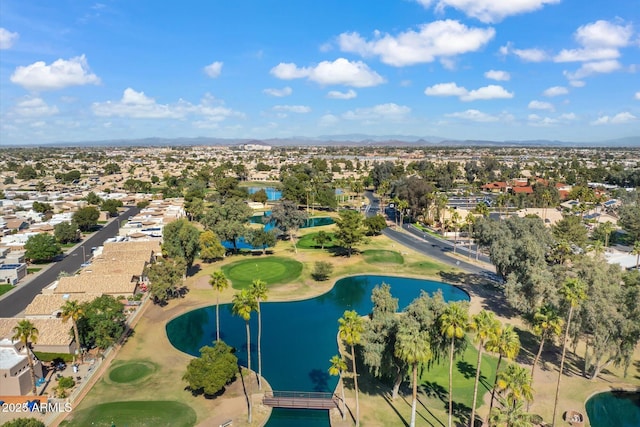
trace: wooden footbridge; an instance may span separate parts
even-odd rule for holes
[[[279,408],[302,409],[322,409],[329,410],[338,407],[340,399],[335,394],[328,392],[308,392],[286,391],[266,391],[263,400],[263,404],[267,406]]]

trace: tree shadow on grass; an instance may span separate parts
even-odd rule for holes
[[[465,379],[468,379],[475,378],[476,371],[476,367],[475,367],[468,362],[463,360],[459,360],[458,362],[457,360],[456,366],[459,372],[463,375]]]

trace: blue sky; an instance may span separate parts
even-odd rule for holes
[[[264,138],[345,134],[441,136],[446,138],[505,140],[543,139],[589,141],[640,135],[640,7],[637,0],[273,0],[194,1],[104,0],[98,3],[75,0],[1,0],[0,5],[0,145],[154,137],[219,137]]]

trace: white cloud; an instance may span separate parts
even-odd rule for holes
[[[590,62],[584,63],[579,69],[572,73],[565,70],[563,73],[570,81],[579,80],[594,74],[604,74],[613,72],[618,70],[622,68],[621,64],[616,60],[605,60],[607,61]]]
[[[327,94],[327,98],[333,99],[337,99],[346,100],[355,98],[358,94],[353,89],[349,89],[349,90],[345,92],[335,91],[329,91]]]
[[[377,121],[382,120],[393,120],[397,121],[402,119],[411,112],[410,108],[406,106],[398,105],[394,103],[386,103],[367,108],[359,108],[345,112],[341,117],[347,120]]]
[[[572,80],[568,83],[573,87],[583,87],[585,86],[585,82],[580,80]]]
[[[576,62],[595,61],[618,58],[620,54],[618,50],[613,48],[600,48],[596,49],[592,48],[583,48],[579,49],[563,49],[559,54],[554,57],[554,62]]]
[[[497,85],[489,85],[475,90],[471,90],[468,94],[459,98],[463,101],[485,100],[496,99],[504,99],[513,98],[513,93],[509,92],[501,86]]]
[[[509,81],[511,76],[509,72],[498,70],[490,70],[486,72],[485,71],[484,75],[486,78],[498,81]]]
[[[540,9],[547,4],[559,3],[561,0],[438,0],[437,2],[433,0],[416,0],[425,7],[429,7],[435,3],[437,12],[443,12],[447,7],[451,7],[461,11],[470,17],[473,17],[483,22],[488,23],[498,22],[509,16],[530,12]]]
[[[271,88],[264,89],[263,92],[267,95],[275,97],[284,97],[288,96],[292,94],[292,88],[287,86],[281,89]]]
[[[475,109],[468,109],[467,111],[451,113],[444,116],[448,117],[457,118],[477,122],[496,122],[500,120],[499,116],[495,116],[487,114]]]
[[[180,99],[176,104],[158,104],[154,98],[149,97],[142,92],[138,92],[130,88],[126,88],[120,101],[96,102],[92,104],[92,110],[96,116],[105,117],[120,117],[146,119],[160,119],[164,118],[183,119],[191,115],[200,116],[207,122],[219,122],[231,117],[243,117],[243,114],[225,107],[223,102],[216,100],[210,95],[206,94],[198,105]]]
[[[340,120],[338,117],[332,114],[326,114],[321,117],[318,123],[319,126],[324,127],[328,127],[336,125]]]
[[[636,100],[640,100],[640,91],[639,91],[635,93],[634,97]]]
[[[352,62],[344,58],[339,58],[332,62],[328,61],[324,61],[313,67],[298,67],[293,63],[281,63],[271,69],[270,73],[276,77],[282,79],[287,80],[299,78],[306,78],[311,81],[324,85],[341,85],[359,87],[367,87],[376,86],[385,82],[385,79],[377,73],[369,68],[366,64],[360,61],[356,61]]]
[[[90,84],[99,84],[100,80],[96,75],[91,73],[85,56],[84,55],[67,60],[59,59],[55,61],[50,65],[46,65],[42,60],[26,66],[18,66],[10,78],[12,82],[32,91],[49,90],[61,89],[66,87]]]
[[[0,27],[0,50],[9,49],[13,46],[14,42],[19,38],[19,34],[15,32],[11,32],[4,28]]]
[[[593,125],[616,124],[622,124],[634,121],[637,119],[634,115],[629,112],[623,112],[615,115],[616,116],[611,117],[607,115],[600,117],[591,123]]]
[[[536,100],[532,100],[528,105],[528,108],[531,109],[542,110],[555,111],[555,110],[554,106],[550,103]]]
[[[562,86],[554,86],[545,90],[543,93],[544,96],[551,97],[559,96],[568,94],[569,93],[568,89]]]
[[[216,78],[220,76],[222,70],[223,64],[223,62],[217,61],[214,62],[204,67],[204,71],[208,76],[212,78]]]
[[[458,86],[455,82],[437,84],[426,88],[424,92],[426,96],[458,96],[463,101],[487,100],[492,99],[497,99],[512,98],[514,93],[509,92],[501,86],[497,85],[490,85],[473,90],[470,91],[463,87]]]
[[[574,36],[577,42],[584,46],[615,47],[622,47],[627,46],[630,42],[631,37],[633,33],[633,29],[631,25],[617,25],[604,20],[598,20],[598,21],[579,27]]]
[[[600,61],[610,59],[617,59],[620,55],[619,48],[627,46],[631,43],[631,38],[633,34],[633,30],[631,25],[619,25],[603,20],[598,21],[584,25],[578,28],[574,34],[574,38],[581,48],[575,49],[563,49],[559,54],[554,57],[554,62],[573,62]]]
[[[567,120],[572,121],[577,119],[578,118],[576,114],[574,113],[564,113],[559,116],[559,118],[563,120]]]
[[[559,123],[560,122],[556,119],[548,117],[542,117],[535,114],[530,114],[528,117],[529,125],[536,126],[540,126],[542,127],[547,126],[551,126]]]
[[[24,117],[39,117],[55,115],[59,112],[58,108],[55,106],[50,106],[42,99],[37,97],[33,98],[29,97],[17,103],[13,111],[18,115]]]
[[[505,45],[500,47],[499,52],[500,54],[505,56],[511,54],[515,55],[523,61],[528,62],[541,62],[545,61],[549,59],[549,55],[543,50],[537,48],[523,49],[514,49],[512,43],[508,43]]]
[[[297,105],[277,105],[273,107],[274,112],[275,111],[281,111],[295,113],[307,113],[311,112],[311,108],[309,106]]]
[[[442,83],[431,86],[425,89],[424,93],[429,96],[462,96],[467,95],[468,92],[466,88],[458,86],[453,81],[448,83]]]
[[[454,20],[440,20],[418,26],[418,31],[411,30],[401,33],[396,36],[375,32],[373,40],[367,41],[358,32],[348,33],[343,33],[338,36],[338,43],[341,50],[346,52],[356,53],[366,57],[371,56],[378,56],[382,62],[396,67],[432,62],[439,57],[449,57],[479,50],[495,36],[495,30],[491,28],[471,28]]]

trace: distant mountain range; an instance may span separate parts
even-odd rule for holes
[[[467,146],[488,147],[602,147],[621,148],[640,148],[640,136],[634,136],[603,141],[583,142],[578,142],[551,140],[513,140],[503,141],[481,140],[458,140],[432,136],[394,135],[385,135],[377,136],[362,134],[346,134],[342,135],[326,135],[315,137],[298,136],[289,138],[275,138],[258,140],[254,139],[204,137],[186,138],[159,138],[125,139],[73,142],[59,142],[47,144],[41,146],[56,146],[83,147],[117,146],[121,147],[130,146],[230,146],[248,143],[276,146],[357,146],[438,147],[463,147]]]

